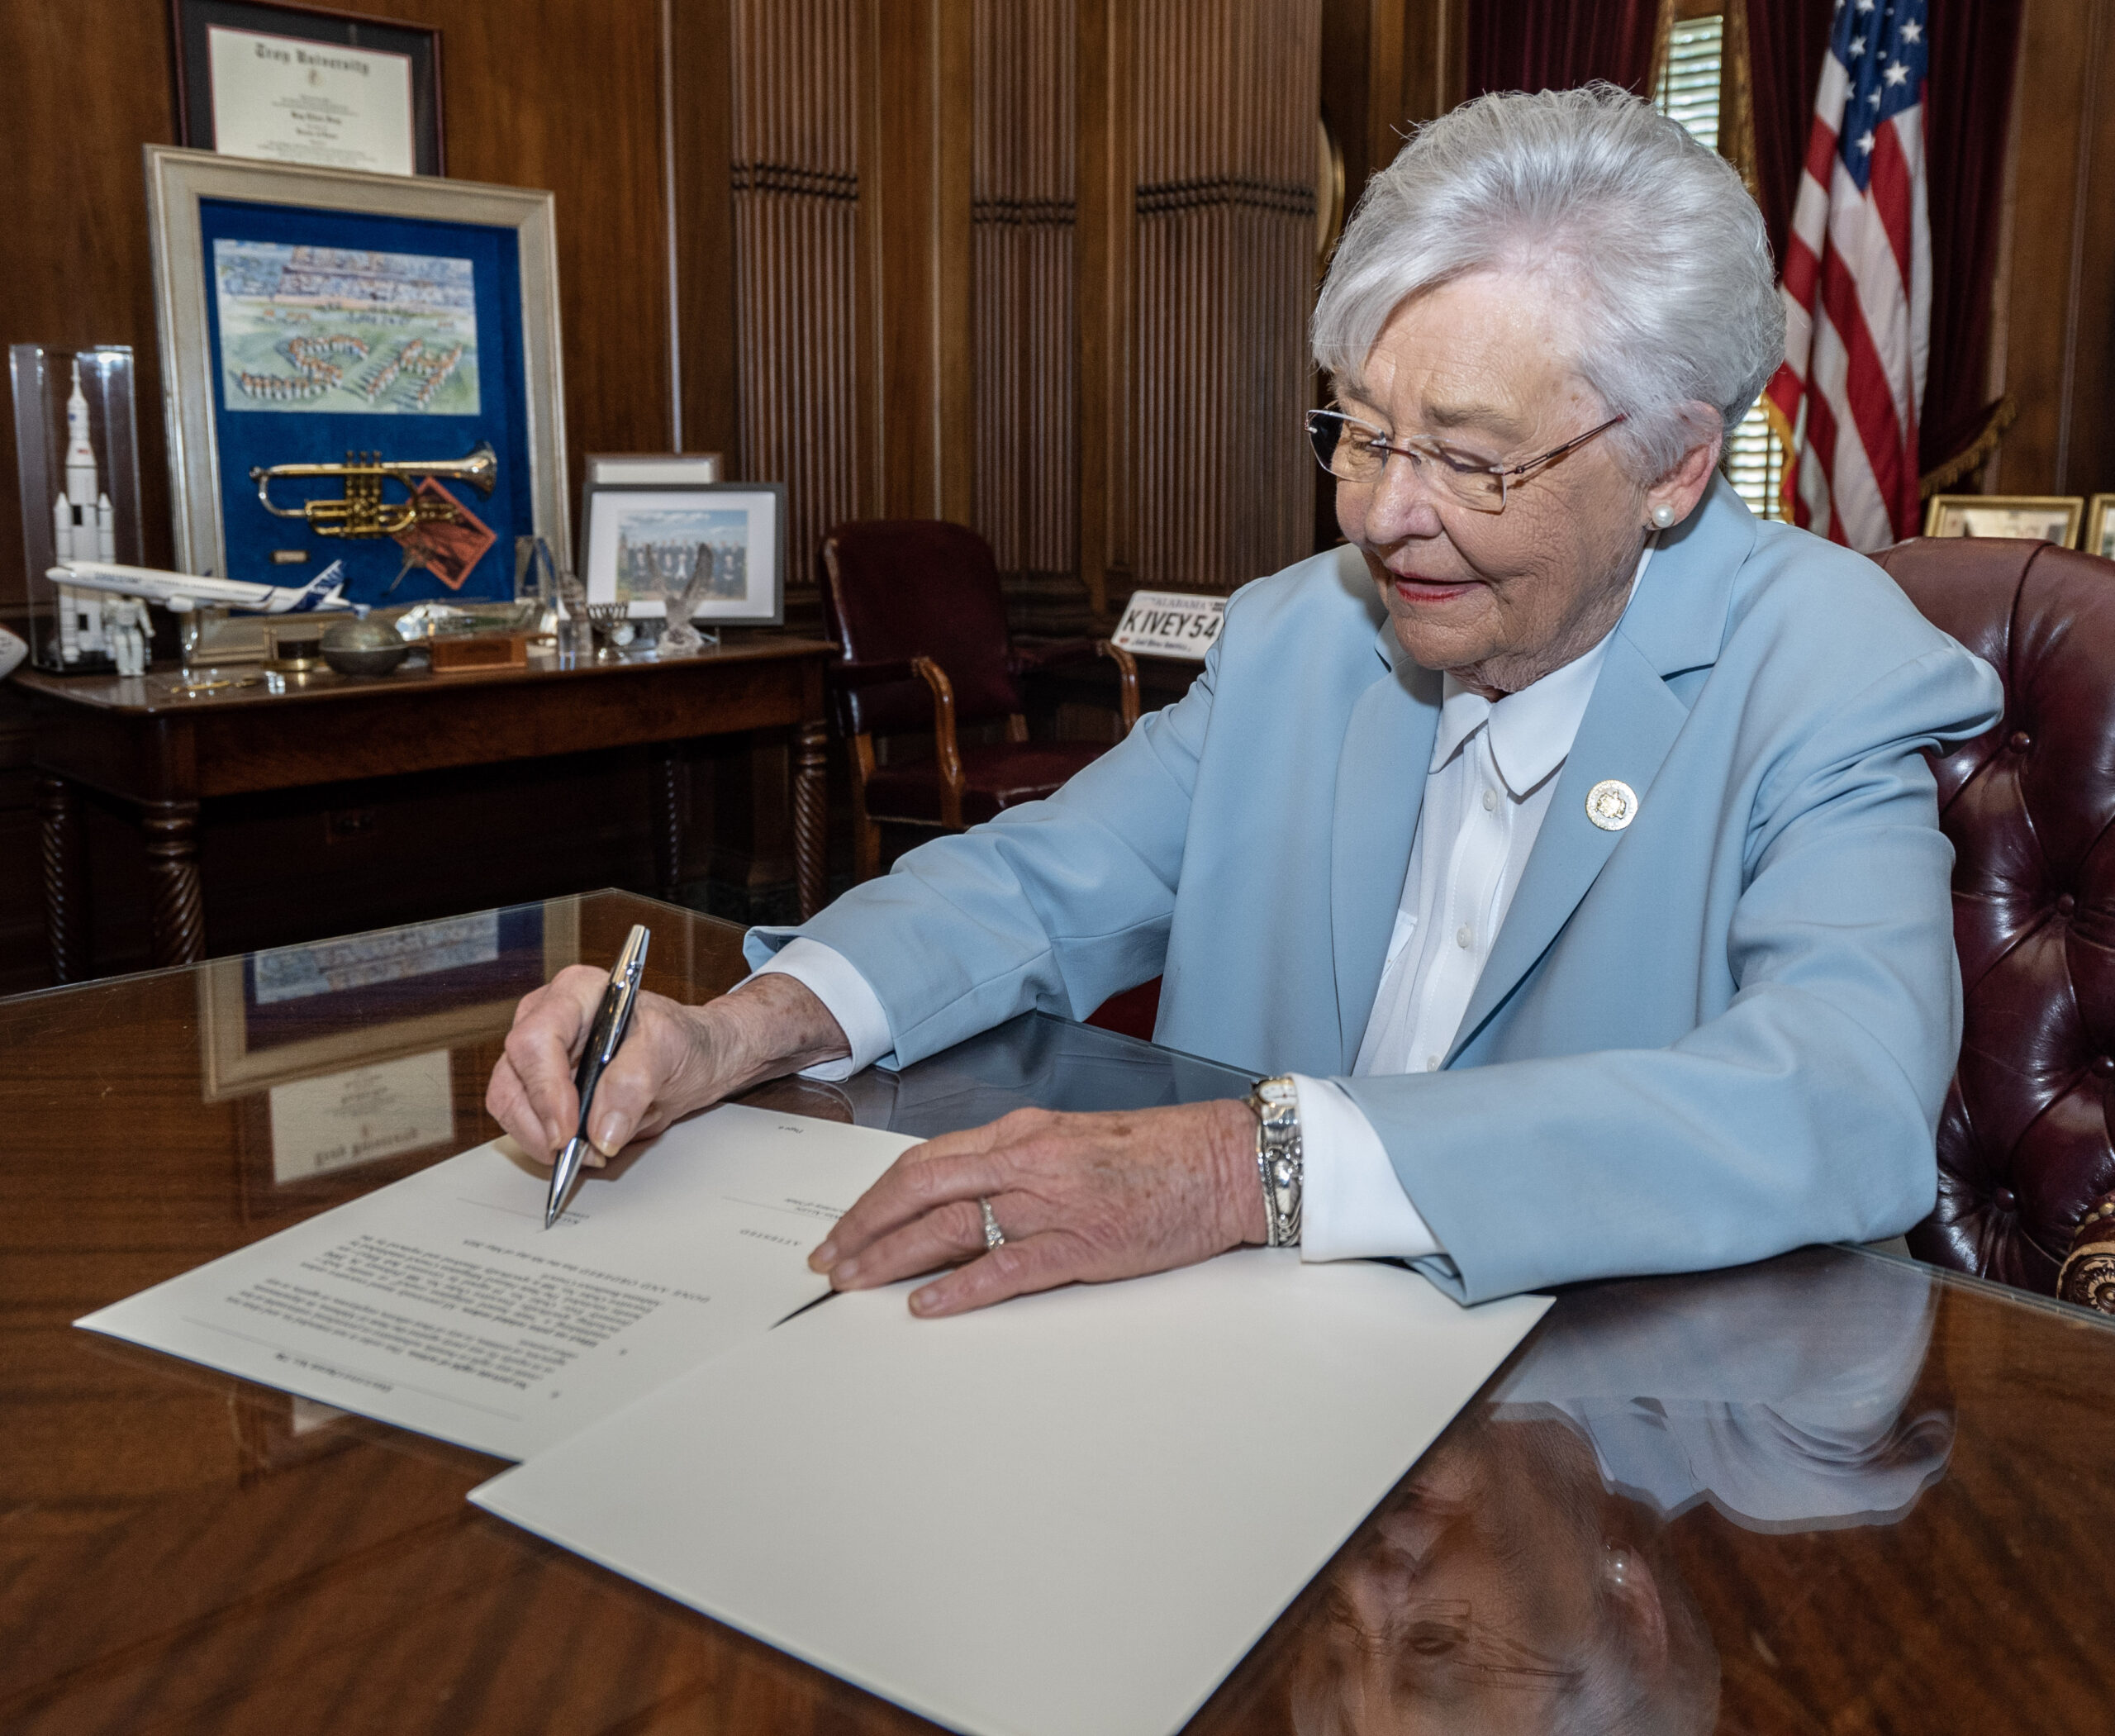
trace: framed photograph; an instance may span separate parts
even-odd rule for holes
[[[345,562],[346,599],[357,604],[511,600],[514,540],[539,535],[558,548],[569,545],[553,197],[549,193],[454,181],[288,165],[151,145],[144,148],[178,566],[192,573],[297,586],[335,559]],[[323,534],[355,491],[340,471],[350,452],[373,455],[387,521],[350,535]],[[286,465],[324,465],[322,473],[271,476]],[[416,496],[425,509],[412,522],[399,510]]]
[[[744,483],[677,486],[625,483],[590,484],[584,493],[582,577],[589,603],[626,602],[633,618],[665,617],[668,576],[684,571],[698,550],[712,563],[710,578],[692,619],[711,626],[782,624],[785,494],[782,483]]]
[[[445,174],[440,74],[440,31],[431,27],[311,6],[245,0],[170,0],[179,140],[185,146],[283,163],[407,175]]]
[[[723,479],[721,454],[715,453],[587,454],[584,460],[585,483],[647,483],[675,485],[719,483]]]
[[[2065,548],[2075,545],[2085,502],[2079,497],[2008,497],[1970,495],[1939,495],[1929,501],[1923,533],[1927,536],[2012,538],[2045,540]]]
[[[2097,494],[2091,497],[2086,511],[2084,536],[2079,545],[2085,551],[2105,559],[2115,559],[2115,494]]]
[[[514,907],[212,961],[198,975],[197,1012],[206,1099],[217,1101],[505,1034],[520,999],[579,958],[577,912],[570,902]]]

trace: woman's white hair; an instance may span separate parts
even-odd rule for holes
[[[1485,95],[1421,127],[1389,166],[1372,178],[1336,251],[1312,320],[1315,360],[1336,381],[1355,381],[1392,312],[1407,299],[1475,273],[1545,274],[1573,341],[1576,373],[1624,423],[1609,435],[1634,474],[1648,482],[1666,473],[1689,447],[1737,424],[1782,359],[1785,323],[1761,215],[1731,165],[1634,96],[1604,83],[1576,89]],[[1715,428],[1698,406],[1717,411]]]

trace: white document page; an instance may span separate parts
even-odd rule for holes
[[[785,1317],[829,1291],[805,1261],[833,1223],[914,1139],[731,1105],[684,1121],[603,1170],[585,1169],[559,1223],[543,1229],[549,1174],[496,1142],[465,1153],[86,1317],[75,1324],[347,1410],[511,1459],[527,1457]]]
[[[908,1314],[908,1286],[839,1296],[472,1492],[488,1510],[941,1723],[988,1736],[1165,1736],[1184,1722],[1514,1348],[1549,1303],[1528,1296],[1462,1310],[1404,1268],[1361,1263],[1304,1266],[1295,1251],[1247,1250],[1161,1276],[1021,1298],[968,1316],[927,1322]]]

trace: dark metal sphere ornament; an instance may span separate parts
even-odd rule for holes
[[[343,676],[383,676],[392,673],[404,659],[411,649],[392,628],[379,621],[348,617],[332,625],[322,635],[321,651],[328,667]]]

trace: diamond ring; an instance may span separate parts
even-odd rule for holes
[[[1006,1239],[996,1220],[988,1198],[980,1198],[978,1203],[982,1220],[986,1250],[989,1252],[1004,1244]]]

